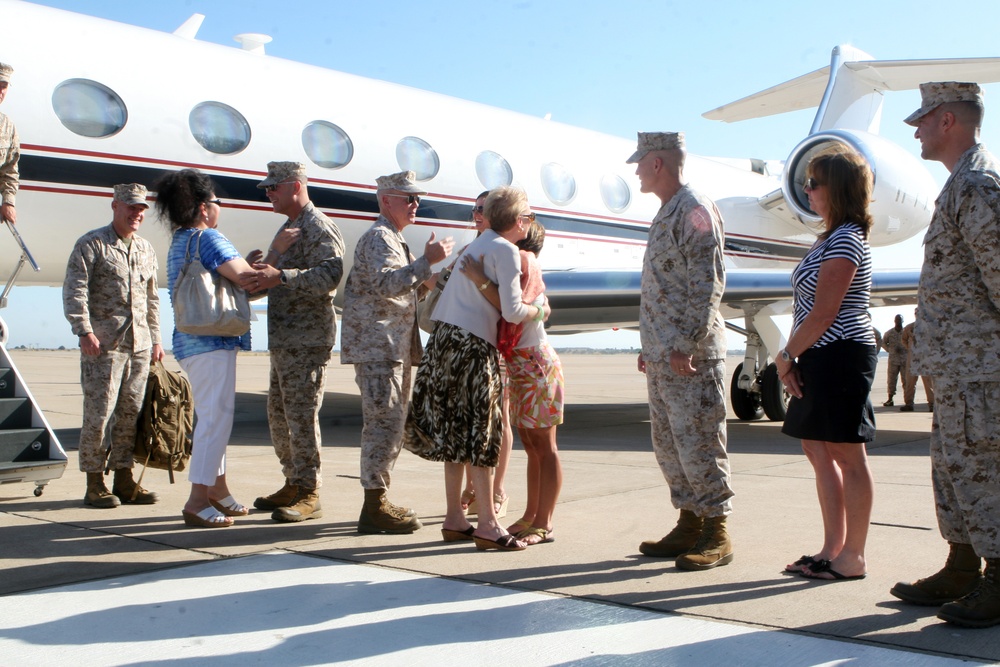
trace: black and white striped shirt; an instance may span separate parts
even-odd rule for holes
[[[869,311],[872,270],[871,250],[860,226],[853,223],[845,223],[836,229],[827,239],[817,242],[792,273],[794,300],[794,329],[798,328],[814,307],[819,272],[822,262],[836,258],[846,258],[858,267],[853,279],[844,297],[835,321],[812,346],[817,348],[838,340],[852,340],[868,345],[875,345]]]

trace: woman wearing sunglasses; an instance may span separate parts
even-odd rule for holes
[[[233,499],[227,484],[225,454],[233,424],[235,403],[236,357],[238,350],[250,351],[250,333],[233,337],[193,335],[174,329],[172,341],[173,354],[190,380],[196,417],[189,476],[191,491],[182,513],[186,526],[213,528],[232,526],[234,517],[248,515],[248,508]],[[154,187],[157,193],[156,206],[159,217],[166,221],[173,235],[167,262],[168,282],[172,305],[175,297],[173,288],[190,247],[192,256],[196,245],[202,263],[207,269],[252,290],[256,273],[224,235],[217,230],[222,204],[216,197],[214,184],[208,176],[196,170],[186,169],[164,175]]]
[[[875,438],[874,414],[869,395],[875,372],[877,352],[869,314],[872,262],[867,237],[873,221],[868,210],[873,184],[872,172],[863,157],[853,150],[841,147],[820,152],[808,165],[805,187],[811,209],[823,219],[824,230],[793,273],[794,319],[792,334],[776,360],[779,376],[791,397],[782,432],[802,440],[803,449],[816,474],[816,485],[824,528],[824,543],[819,551],[788,565],[785,570],[811,578],[842,581],[863,578],[866,574],[865,547],[875,488],[864,445]]]
[[[501,445],[501,387],[497,347],[497,323],[502,314],[480,295],[492,282],[499,285],[503,319],[513,323],[545,318],[545,308],[523,304],[520,283],[520,260],[516,242],[524,238],[533,217],[524,191],[504,186],[491,191],[484,209],[490,227],[467,247],[464,254],[481,257],[488,280],[478,285],[468,280],[449,280],[432,315],[437,322],[417,371],[404,440],[405,447],[425,459],[444,462],[447,509],[441,532],[445,541],[474,540],[478,549],[523,550],[526,545],[509,534],[499,523],[493,502],[479,502],[477,526],[472,527],[462,509],[461,496],[465,463],[472,463],[473,488],[480,497],[493,498],[493,469],[498,463]]]

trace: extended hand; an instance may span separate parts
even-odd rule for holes
[[[435,241],[435,235],[433,231],[425,246],[425,250],[424,255],[432,265],[437,263],[448,257],[451,253],[455,244],[453,237],[448,237],[440,241]]]

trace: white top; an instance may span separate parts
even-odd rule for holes
[[[520,283],[520,259],[517,247],[491,230],[487,230],[468,245],[462,254],[482,259],[484,272],[490,280],[498,285],[503,316],[509,323],[520,323],[531,313],[530,306],[523,304]],[[497,338],[497,325],[500,315],[492,304],[480,293],[478,285],[464,276],[453,275],[448,281],[436,305],[432,316],[433,320],[452,324],[468,331],[495,346]]]

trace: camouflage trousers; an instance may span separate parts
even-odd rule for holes
[[[1000,558],[1000,381],[974,382],[938,377],[933,379],[937,392],[930,442],[932,477],[938,522],[941,535],[948,541],[972,545],[977,555],[986,558]]]
[[[650,411],[652,444],[655,456],[670,489],[672,502],[675,508],[688,510],[701,517],[727,516],[732,511],[730,469],[726,446],[725,360],[695,361],[698,372],[689,378],[675,375],[667,362],[645,362]]]
[[[918,376],[912,375],[910,371],[911,363],[908,359],[903,374],[903,383],[904,403],[911,404],[915,401],[916,385]],[[932,377],[926,376],[919,376],[922,381],[926,399],[929,405],[933,406],[935,403],[935,394]]]
[[[133,453],[138,417],[144,397],[148,377],[151,354],[150,350],[135,353],[118,350],[104,350],[97,357],[81,355],[81,382],[83,393],[83,416],[79,444],[79,467],[82,472],[95,473],[104,470],[105,454],[104,441],[110,425],[108,467],[111,471],[133,467]]]
[[[321,432],[319,422],[319,413],[324,397],[326,369],[332,354],[332,348],[322,347],[270,349],[270,377],[267,409],[271,440],[282,467],[283,475],[295,485],[314,489],[321,487]]]
[[[360,480],[364,489],[390,488],[391,471],[400,453],[411,388],[411,368],[407,363],[386,361],[355,364],[356,380],[361,392],[363,417],[363,425],[361,441]]]
[[[890,399],[893,397],[897,390],[897,382],[901,379],[905,391],[906,381],[905,360],[893,359],[891,356],[888,360],[887,377],[887,392]]]

